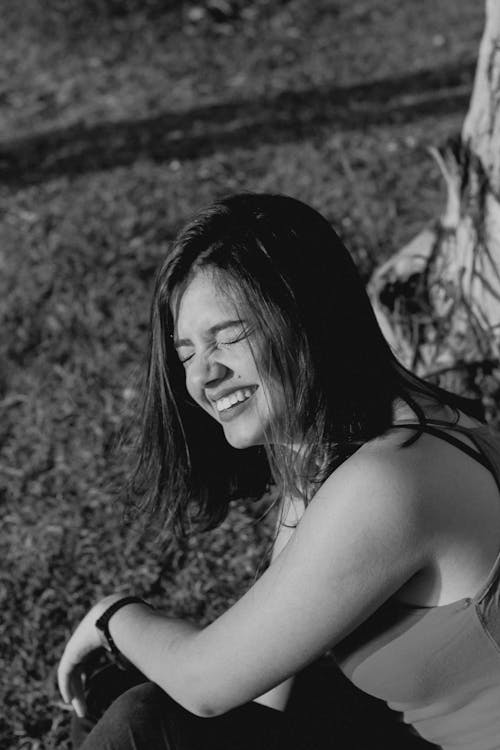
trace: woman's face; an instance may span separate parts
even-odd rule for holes
[[[276,418],[284,401],[282,390],[270,376],[264,383],[255,360],[262,361],[264,343],[233,299],[221,292],[214,280],[214,272],[204,269],[195,274],[178,299],[173,311],[175,322],[174,342],[179,358],[184,365],[187,391],[195,402],[220,423],[228,442],[237,449],[264,443],[272,420]]]

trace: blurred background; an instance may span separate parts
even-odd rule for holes
[[[167,612],[208,622],[251,583],[267,550],[272,520],[261,521],[262,506],[238,503],[220,529],[177,544],[167,539],[162,547],[137,534],[136,523],[123,523],[121,492],[129,468],[123,431],[133,429],[138,389],[146,345],[149,301],[154,273],[174,233],[193,212],[216,197],[239,190],[280,191],[309,202],[327,216],[352,250],[364,277],[438,215],[446,196],[441,176],[426,149],[458,133],[468,104],[484,13],[478,0],[274,0],[22,0],[0,0],[0,491],[2,522],[0,533],[0,749],[68,748],[69,713],[63,710],[55,686],[55,666],[69,633],[95,599],[114,590],[132,591],[150,598]]]

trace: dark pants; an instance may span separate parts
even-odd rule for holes
[[[251,702],[217,717],[201,718],[184,709],[153,683],[149,682],[136,670],[124,671],[117,668],[101,656],[88,672],[86,687],[88,714],[85,719],[74,718],[72,726],[73,747],[83,750],[364,750],[369,747],[379,747],[385,750],[414,750],[433,747],[407,733],[406,728],[394,724],[384,709],[346,683],[341,675],[328,664],[316,665],[305,672],[295,688],[286,711],[282,712]]]
[[[295,747],[294,736],[290,721],[284,713],[253,702],[244,705],[217,717],[201,718],[187,711],[153,683],[146,681],[143,675],[135,670],[124,671],[109,663],[105,655],[100,655],[98,659],[87,671],[86,690],[87,716],[82,719],[74,717],[72,723],[72,736],[73,746],[82,750],[261,750],[290,750]]]

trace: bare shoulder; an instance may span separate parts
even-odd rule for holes
[[[329,513],[355,517],[358,524],[368,522],[384,536],[391,538],[395,535],[410,545],[417,543],[426,551],[426,563],[442,559],[445,554],[452,556],[454,550],[463,548],[465,538],[468,545],[485,546],[491,530],[497,548],[499,510],[498,503],[498,489],[490,472],[472,458],[440,438],[424,434],[410,445],[403,445],[412,435],[413,430],[399,429],[389,432],[365,445],[329,476],[317,494],[318,508],[322,507],[325,518]]]
[[[339,503],[344,496],[351,502],[354,496],[365,505],[379,511],[383,508],[387,512],[395,516],[410,513],[416,516],[424,511],[428,484],[428,447],[419,441],[409,446],[404,446],[406,435],[392,431],[365,444],[328,477],[318,492],[318,498],[325,498],[334,495]]]
[[[316,494],[303,516],[299,529],[311,539],[325,534],[339,542],[341,536],[351,540],[358,539],[360,546],[372,547],[380,557],[383,548],[398,549],[400,567],[413,573],[428,562],[432,553],[433,522],[430,511],[429,489],[425,474],[425,454],[420,447],[401,448],[402,436],[388,435],[364,445],[328,477]]]

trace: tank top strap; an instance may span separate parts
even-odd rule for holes
[[[477,429],[475,428],[464,428],[444,422],[439,422],[439,424],[464,434],[472,440],[476,448],[473,448],[448,432],[435,426],[439,421],[433,419],[431,424],[427,422],[423,424],[417,423],[399,423],[392,426],[410,428],[430,434],[451,444],[477,461],[482,465],[493,473],[498,483],[500,483],[500,464],[494,466],[488,453],[484,451],[483,446],[479,444],[472,433]]]
[[[452,425],[441,420],[428,419],[429,423],[447,427],[468,437],[473,443],[486,461],[486,465],[493,474],[497,484],[500,490],[500,433],[494,430],[489,426],[485,424],[481,424],[475,427],[468,427],[461,425]]]

